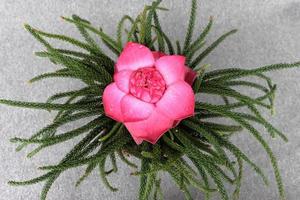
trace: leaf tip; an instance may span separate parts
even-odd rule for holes
[[[17,185],[16,184],[16,182],[14,181],[8,181],[7,184],[11,186]]]
[[[26,30],[28,31],[32,30],[32,28],[29,24],[25,23],[23,25]]]
[[[12,137],[9,141],[12,143],[17,143],[18,141],[18,140],[15,136],[13,139]],[[0,101],[1,101],[1,100],[0,99]]]

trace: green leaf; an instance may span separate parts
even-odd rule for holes
[[[121,48],[116,41],[102,31],[98,30],[87,23],[81,22],[64,17],[61,17],[66,21],[72,23],[76,25],[80,25],[85,28],[91,31],[96,34],[104,41],[111,45],[112,48],[118,52],[121,53]]]
[[[131,138],[125,136],[127,136],[128,135],[123,135],[123,137],[117,139],[110,145],[105,146],[98,154],[93,155],[73,161],[71,161],[67,163],[63,163],[56,165],[52,165],[48,166],[40,167],[40,169],[45,170],[63,170],[80,166],[84,165],[92,161],[99,161],[104,158],[108,155],[113,152],[121,149],[125,144],[129,142]]]
[[[80,33],[86,41],[86,42],[92,46],[100,52],[102,52],[102,51],[94,40],[89,34],[86,29],[82,26],[78,24],[76,25]],[[90,24],[91,23],[86,20],[81,19],[80,17],[76,15],[72,15],[72,18],[76,21]]]
[[[223,41],[229,36],[237,32],[237,30],[235,29],[233,30],[232,30],[226,33],[221,36],[206,49],[197,57],[195,59],[191,64],[190,67],[193,68],[197,67],[198,64],[209,54]]]
[[[163,0],[157,0],[151,3],[153,4],[149,7],[148,11],[149,10],[145,20],[145,26],[144,24],[145,34],[145,44],[150,48],[152,48],[151,42],[152,40],[152,22],[154,14],[155,11],[161,2]]]
[[[196,18],[197,4],[197,0],[192,0],[192,2],[190,14],[189,22],[186,34],[184,45],[183,52],[187,52],[185,51],[189,48],[191,40],[192,40],[193,33],[195,25]]]
[[[137,165],[127,159],[121,149],[120,151],[119,149],[118,154],[119,156],[122,161],[128,165],[134,168],[138,168]]]
[[[209,64],[205,64],[207,65],[203,65],[202,68],[201,66],[199,70],[197,70],[197,77],[193,85],[193,89],[194,93],[198,93],[200,89],[203,79],[203,78],[205,74],[206,69],[211,66]]]
[[[204,45],[204,40],[208,34],[211,29],[211,28],[213,24],[213,19],[212,17],[209,18],[209,22],[205,28],[201,33],[198,38],[194,41],[186,51],[186,52],[183,54],[188,56],[191,57],[194,55],[195,51],[197,48],[197,46],[202,46],[203,43]]]
[[[14,101],[10,100],[0,99],[0,104],[4,104],[9,106],[18,107],[35,109],[50,110],[78,110],[85,109],[93,107],[97,107],[97,104],[93,103],[82,103],[64,104],[45,103],[32,102],[18,101]]]
[[[111,136],[122,129],[123,127],[122,123],[115,123],[115,124],[111,130],[105,135],[98,140],[101,142],[103,142],[110,138]]]
[[[99,166],[100,175],[102,180],[102,181],[107,188],[111,191],[113,192],[118,191],[118,189],[112,186],[111,185],[107,179],[106,175],[107,177],[107,175],[105,171],[105,164],[106,158],[102,159],[101,159],[98,166]]]
[[[118,24],[117,31],[117,41],[119,46],[122,46],[122,31],[124,24],[126,20],[130,22],[131,22],[132,26],[135,23],[134,18],[133,20],[130,16],[126,15],[125,16],[124,15]]]
[[[216,81],[227,81],[233,79],[241,78],[243,77],[257,75],[263,73],[277,70],[293,68],[300,67],[300,62],[296,62],[294,63],[283,63],[267,65],[265,66],[253,69],[247,70],[230,69],[230,73],[220,77],[221,78],[216,78],[215,82]],[[210,73],[206,74],[211,76],[211,74]]]
[[[219,106],[215,106],[207,104],[202,104],[202,107],[204,107],[207,109],[212,111],[226,116],[232,119],[240,124],[248,130],[258,141],[264,148],[268,155],[271,161],[273,167],[276,180],[280,197],[281,199],[285,199],[285,194],[281,176],[279,171],[277,161],[272,152],[269,146],[266,142],[261,136],[259,132],[250,124],[241,118],[237,116],[233,113],[224,109],[220,108]]]
[[[158,16],[156,12],[154,12],[154,23],[156,25],[152,27],[155,28],[164,39],[167,45],[169,52],[170,55],[173,55],[174,53],[174,49],[172,43],[167,35],[163,32],[159,21]]]
[[[53,175],[53,172],[49,172],[45,174],[36,178],[30,180],[24,181],[9,181],[8,184],[15,186],[20,186],[29,185],[36,184],[42,181],[46,180]]]
[[[42,200],[46,200],[47,196],[48,193],[55,180],[59,177],[60,173],[58,173],[60,172],[56,173],[49,177],[46,182],[42,190],[40,199]]]

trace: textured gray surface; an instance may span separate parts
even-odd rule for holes
[[[55,68],[47,61],[33,57],[33,51],[40,50],[41,46],[22,28],[24,22],[48,31],[57,32],[78,36],[76,30],[70,25],[63,23],[59,16],[63,15],[68,16],[75,13],[88,19],[95,24],[101,26],[109,33],[115,33],[115,23],[125,14],[136,15],[149,0],[124,0],[120,1],[98,0],[0,0],[0,97],[34,101],[45,100],[45,96],[53,92],[81,86],[76,82],[56,81],[45,81],[40,84],[29,85],[27,81],[33,76]],[[209,15],[214,16],[216,22],[212,34],[207,38],[211,41],[226,30],[233,28],[238,28],[239,32],[228,40],[204,61],[217,68],[234,66],[249,68],[277,62],[294,61],[300,58],[300,0],[253,0],[249,1],[239,0],[201,0],[197,28],[203,27],[207,22]],[[7,185],[7,181],[11,179],[25,179],[36,175],[36,167],[43,163],[52,163],[71,147],[72,143],[47,150],[30,160],[25,158],[26,151],[17,154],[14,150],[15,146],[9,142],[9,138],[16,136],[28,136],[50,121],[52,116],[45,112],[11,108],[0,106],[0,200],[37,200],[41,189],[42,185],[14,188]],[[271,145],[278,158],[279,165],[286,188],[287,197],[291,200],[299,200],[300,192],[300,117],[298,113],[300,109],[299,69],[273,73],[273,78],[278,84],[278,93],[276,102],[277,114],[270,120],[290,137],[290,142],[286,144],[278,140],[273,140]],[[119,173],[111,178],[112,182],[120,188],[119,192],[114,194],[105,189],[95,173],[76,190],[73,185],[78,175],[83,169],[72,170],[62,175],[54,185],[49,194],[49,200],[63,200],[125,199],[135,199],[137,193],[138,181],[134,178],[129,178],[129,169],[122,165]],[[269,162],[262,149],[245,132],[233,140],[256,161],[263,166],[271,181],[270,187],[262,186],[262,181],[247,167],[245,171],[245,177],[241,191],[241,200],[269,200],[278,199],[272,171]],[[165,0],[163,4],[172,10],[161,15],[164,20],[165,30],[171,34],[172,38],[183,38],[189,5],[186,0]],[[172,185],[167,177],[164,181],[166,199],[184,199],[178,190]],[[195,194],[195,199],[202,199],[201,194]]]

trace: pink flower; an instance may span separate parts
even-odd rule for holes
[[[128,42],[117,61],[115,69],[114,82],[106,87],[103,94],[103,102],[106,115],[111,118],[124,124],[137,144],[141,144],[144,139],[153,144],[167,131],[178,124],[181,120],[194,115],[195,97],[191,86],[197,74],[189,68],[185,66],[185,57],[177,55],[166,55],[160,52],[152,52],[146,47],[140,44]]]

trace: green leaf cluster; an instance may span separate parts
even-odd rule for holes
[[[205,40],[213,25],[213,18],[211,17],[206,27],[194,38],[196,20],[197,0],[192,0],[190,16],[185,39],[183,44],[176,40],[175,46],[161,27],[158,12],[168,10],[160,6],[161,0],[157,0],[147,7],[135,18],[125,15],[117,25],[116,39],[112,37],[101,28],[93,27],[90,22],[75,15],[69,18],[61,17],[67,22],[74,25],[82,36],[81,40],[64,35],[45,32],[27,25],[24,27],[46,48],[35,55],[48,59],[56,65],[61,66],[59,70],[45,73],[33,78],[30,82],[35,82],[50,78],[69,78],[76,79],[84,83],[84,87],[80,89],[53,94],[45,103],[33,102],[25,102],[0,99],[0,104],[26,108],[39,109],[56,112],[56,116],[51,124],[47,125],[29,138],[14,137],[10,141],[18,144],[17,151],[21,150],[29,145],[36,146],[27,156],[32,157],[44,149],[77,137],[83,137],[58,163],[38,168],[44,171],[44,175],[25,181],[10,181],[10,185],[28,185],[43,182],[44,186],[41,193],[41,200],[45,200],[51,186],[62,173],[69,169],[82,166],[86,167],[85,171],[75,184],[77,186],[95,170],[99,170],[100,177],[109,190],[117,191],[116,187],[109,182],[108,175],[118,172],[117,157],[133,169],[131,176],[140,176],[140,186],[138,196],[139,200],[154,199],[163,199],[163,193],[161,187],[160,173],[168,173],[175,184],[184,194],[186,199],[193,199],[190,190],[192,186],[205,194],[205,199],[210,199],[213,193],[219,193],[222,200],[233,199],[238,199],[243,175],[243,168],[245,164],[249,165],[262,179],[264,183],[268,185],[268,180],[262,169],[253,162],[251,158],[229,140],[232,135],[246,129],[265,150],[274,169],[280,198],[285,199],[284,188],[278,167],[277,161],[263,133],[253,126],[254,123],[263,126],[271,138],[279,137],[287,142],[286,136],[265,119],[261,113],[261,108],[274,112],[274,102],[276,86],[265,73],[270,71],[296,67],[300,67],[300,62],[290,64],[286,63],[270,65],[253,69],[227,68],[227,69],[207,71],[208,65],[201,62],[208,55],[226,38],[236,32],[236,30],[229,31],[207,46]],[[150,49],[172,54],[178,54],[186,56],[186,65],[197,71],[197,78],[194,83],[193,87],[195,94],[208,95],[213,95],[225,102],[221,104],[212,104],[208,102],[196,102],[195,116],[183,120],[179,125],[168,132],[154,145],[145,142],[141,145],[136,145],[123,125],[105,116],[102,103],[102,93],[104,89],[113,79],[114,67],[114,60],[103,52],[104,46],[117,56],[121,53],[124,43],[131,41],[147,45]],[[89,121],[85,124],[72,130],[62,133],[57,132],[60,127],[84,119]],[[69,49],[57,48],[51,44],[51,40],[58,40],[66,44],[70,44],[75,48]],[[239,92],[242,87],[254,89],[261,95],[257,97],[250,96]],[[227,184],[231,185],[236,188],[231,195],[225,188]],[[133,163],[129,156],[134,157],[140,160],[140,164]],[[226,124],[216,122],[215,118],[222,118],[226,120]],[[111,163],[111,168],[107,169],[107,162]],[[100,39],[101,44],[98,43],[96,39]],[[260,80],[248,79],[254,77]]]

